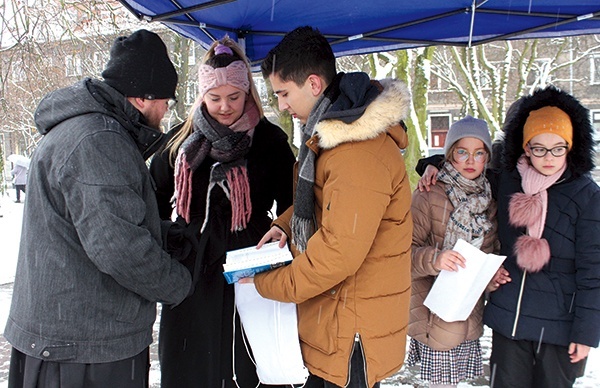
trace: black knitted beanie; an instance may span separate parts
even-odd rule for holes
[[[175,91],[178,79],[176,71],[168,55],[166,46],[159,36],[152,32],[143,29],[135,32],[129,36],[118,37],[113,44],[110,51],[110,58],[102,75],[106,83],[127,97],[139,97],[151,99],[164,99],[175,98]]]

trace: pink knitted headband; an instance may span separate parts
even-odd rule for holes
[[[212,66],[204,64],[199,67],[198,76],[200,97],[203,97],[211,89],[228,84],[242,90],[246,93],[248,93],[250,88],[250,83],[248,75],[248,69],[246,65],[243,61],[239,60],[233,62],[226,67],[220,68],[213,68]]]

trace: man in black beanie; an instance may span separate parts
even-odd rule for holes
[[[4,335],[12,346],[9,386],[13,388],[63,386],[87,388],[148,388],[149,352],[157,301],[171,306],[180,303],[192,290],[190,272],[163,249],[166,245],[160,220],[152,180],[144,161],[161,145],[162,133],[157,129],[177,86],[177,74],[160,36],[142,29],[129,36],[116,39],[102,80],[87,78],[69,87],[52,92],[41,101],[35,114],[35,124],[43,137],[34,153],[30,166],[17,271],[14,284],[12,304]]]
[[[110,51],[110,58],[102,75],[106,84],[117,90],[131,102],[144,116],[149,125],[157,128],[168,107],[168,100],[175,99],[175,91],[178,79],[176,71],[168,56],[166,46],[158,35],[146,30],[139,30],[128,36],[123,36],[116,39]],[[165,109],[153,109],[156,104]]]

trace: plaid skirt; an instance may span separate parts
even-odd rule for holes
[[[477,377],[484,374],[483,367],[481,344],[479,340],[467,340],[456,347],[447,351],[437,351],[418,341],[411,338],[409,352],[407,362],[407,366],[413,366],[420,362],[420,374],[422,379],[428,381],[433,384],[440,384],[457,385],[460,381]]]

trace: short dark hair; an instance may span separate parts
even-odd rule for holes
[[[269,52],[261,65],[261,70],[264,77],[267,78],[272,74],[276,75],[284,82],[292,81],[299,85],[303,85],[310,74],[315,74],[322,77],[329,86],[337,73],[336,68],[335,57],[328,41],[318,30],[308,26],[303,27],[299,27],[286,34],[280,43],[272,49]]]

